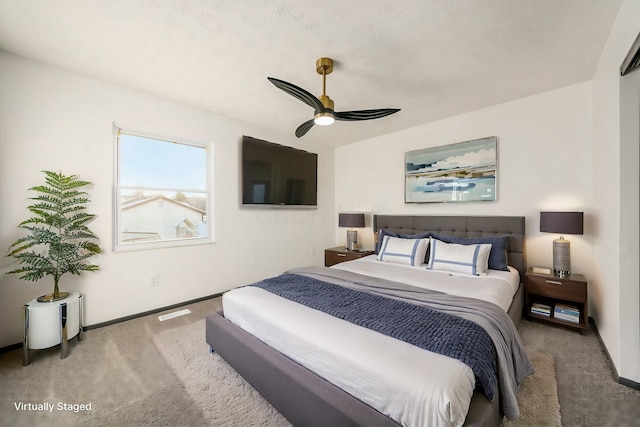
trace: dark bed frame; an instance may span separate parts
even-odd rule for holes
[[[225,319],[222,313],[214,313],[206,317],[206,340],[210,347],[224,359],[285,417],[295,426],[399,426],[396,422],[263,343],[253,336]],[[519,325],[523,313],[524,293],[522,284],[526,270],[525,253],[525,217],[503,216],[426,216],[404,215],[375,215],[373,219],[374,232],[382,228],[395,232],[410,234],[431,231],[446,235],[469,237],[509,235],[508,261],[520,272],[521,284],[508,311],[515,325]],[[503,417],[499,407],[499,392],[491,402],[482,394],[476,391],[473,396],[464,426],[491,427],[500,426]]]

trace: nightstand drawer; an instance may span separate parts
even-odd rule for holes
[[[527,292],[559,299],[583,302],[587,302],[587,288],[586,283],[573,281],[561,278],[553,277],[528,276],[527,281]]]
[[[374,253],[373,251],[348,251],[343,247],[336,247],[336,248],[325,249],[325,266],[328,267],[342,262],[349,261],[364,257],[370,255]]]
[[[328,250],[325,254],[325,265],[333,265],[341,262],[348,261],[360,258],[360,255],[356,253],[338,252],[330,252]]]

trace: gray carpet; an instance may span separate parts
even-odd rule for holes
[[[518,403],[520,411],[520,417],[516,420],[509,421],[505,419],[502,427],[535,427],[540,426],[557,427],[562,426],[560,408],[558,399],[555,364],[554,358],[548,354],[526,348],[535,369],[534,374],[526,377],[520,387],[518,395]]]
[[[0,354],[0,426],[197,426],[209,426],[208,422],[197,405],[186,393],[182,385],[165,363],[153,343],[153,336],[163,331],[196,322],[209,313],[220,308],[220,300],[209,300],[188,306],[192,314],[163,322],[159,321],[156,314],[85,332],[83,342],[70,341],[70,354],[66,359],[60,360],[58,348],[34,351],[31,365],[22,367],[21,350]],[[16,401],[35,404],[45,402],[54,404],[56,408],[52,412],[21,410],[14,409]],[[91,411],[74,411],[57,410],[58,403],[67,404],[92,403]]]
[[[21,349],[0,354],[0,426],[188,426],[239,425],[233,420],[224,420],[210,403],[204,404],[174,371],[175,367],[157,347],[165,332],[196,324],[209,313],[219,310],[221,301],[217,298],[189,305],[191,314],[162,322],[154,314],[103,328],[86,331],[83,342],[71,341],[69,357],[60,361],[58,348],[34,352],[32,365],[22,368]],[[607,360],[599,343],[592,331],[583,336],[570,330],[524,321],[519,329],[529,350],[552,356],[556,366],[559,398],[563,426],[637,425],[640,392],[615,383]],[[208,354],[202,330],[202,341],[191,341],[197,346],[203,344],[205,352],[197,354],[212,361],[211,372],[194,376],[203,381],[210,375],[222,375],[206,385],[200,384],[200,391],[212,397],[218,396],[227,377],[235,372],[214,369],[227,364]],[[17,410],[14,405],[21,402],[35,404],[44,402],[70,404],[91,403],[91,410],[75,412],[56,409],[52,412]],[[258,405],[239,409],[233,416],[240,420],[254,420],[255,412],[268,417],[279,418],[271,410]],[[186,350],[177,356],[188,368],[193,352]],[[261,400],[251,390],[241,389],[241,397]],[[616,422],[607,424],[611,416],[618,417]],[[234,396],[225,402],[237,401]]]
[[[180,380],[186,392],[199,407],[208,423],[213,426],[290,426],[289,422],[282,416],[257,392],[218,355],[209,353],[209,348],[204,340],[205,332],[204,319],[193,324],[163,332],[155,336],[153,340],[158,350],[169,367]]]
[[[562,420],[562,425],[566,427],[576,427],[591,426],[598,427],[609,426],[613,427],[640,426],[640,391],[617,383],[614,378],[614,371],[600,343],[596,333],[592,327],[582,335],[571,329],[523,320],[519,329],[522,338],[529,349],[542,351],[553,356],[556,362],[556,375]]]
[[[182,383],[187,393],[197,404],[211,425],[231,425],[290,426],[289,422],[276,411],[239,375],[217,354],[208,354],[208,345],[201,340],[205,332],[204,319],[193,324],[163,332],[155,336],[153,340],[163,358]],[[553,357],[537,351],[529,351],[536,373],[524,380],[518,397],[521,413],[520,419],[503,423],[503,427],[560,426],[560,414],[555,377],[555,367]]]

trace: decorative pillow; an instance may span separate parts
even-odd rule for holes
[[[398,238],[403,239],[422,239],[429,238],[434,233],[430,232],[426,232],[415,234],[407,234],[392,232],[384,229],[380,229],[378,233],[378,239],[375,251],[377,255],[378,254],[382,245],[385,236],[389,236]],[[427,249],[428,251],[428,244]]]
[[[447,243],[431,237],[430,248],[430,254],[427,269],[447,271],[462,273],[472,275],[485,275],[487,268],[489,255],[491,248],[491,244],[478,244],[466,245]]]
[[[473,244],[491,244],[492,248],[489,256],[488,265],[489,269],[504,271],[509,271],[508,267],[507,250],[509,242],[509,236],[496,236],[474,237],[470,238],[440,235],[433,233],[433,237],[444,242],[466,245]]]
[[[382,261],[406,264],[414,266],[419,266],[424,264],[426,252],[429,245],[429,239],[407,239],[394,237],[386,235],[383,239],[381,247],[377,257],[378,260]]]

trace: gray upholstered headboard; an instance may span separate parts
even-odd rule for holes
[[[520,272],[521,282],[523,282],[526,269],[525,246],[525,218],[514,216],[441,216],[409,215],[373,215],[373,229],[376,234],[380,228],[394,232],[412,234],[429,231],[445,235],[464,237],[473,237],[505,235],[509,235],[508,263]]]

